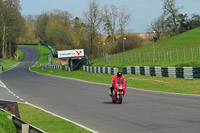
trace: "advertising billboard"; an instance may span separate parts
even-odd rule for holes
[[[74,50],[68,50],[58,51],[58,58],[72,57],[77,57],[84,56],[84,49],[78,49]]]

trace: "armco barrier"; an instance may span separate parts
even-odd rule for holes
[[[158,77],[162,77],[161,67],[155,67],[155,75]]]
[[[149,66],[145,66],[144,68],[144,72],[145,74],[143,75],[150,76],[150,67]]]
[[[193,67],[193,77],[196,78],[200,78],[200,67]]]
[[[88,72],[101,73],[112,74],[114,74],[112,75],[117,74],[118,70],[118,68],[106,67],[93,67],[89,66],[91,67],[87,66],[83,66],[83,70]]]
[[[176,68],[174,67],[168,67],[168,73],[169,77],[174,78],[176,78]]]
[[[146,66],[142,67],[136,66],[128,66],[123,68],[123,73],[126,74],[133,74],[142,75],[151,76],[164,77],[179,78],[192,79],[196,78],[200,78],[200,67],[150,67]]]
[[[62,70],[62,66],[57,64],[40,64],[40,67],[43,68],[55,69]],[[63,69],[67,71],[70,71],[70,67],[66,66],[63,68]]]
[[[155,67],[150,67],[150,76],[156,76],[155,69]]]
[[[168,68],[166,67],[161,67],[162,75],[162,77],[169,77],[168,72]]]
[[[13,122],[16,127],[19,133],[20,132],[24,132],[25,133],[27,132],[25,131],[23,131],[23,126],[24,124],[28,125],[28,132],[27,133],[42,133],[46,133],[40,129],[36,127],[31,125],[32,124],[29,124],[26,122],[22,120],[14,115],[11,114]],[[0,108],[0,111],[6,112],[8,111],[3,110],[5,109]]]

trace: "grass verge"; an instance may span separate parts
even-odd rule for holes
[[[13,66],[17,63],[20,62],[23,57],[23,52],[22,51],[18,49],[19,50],[17,50],[19,54],[19,58],[17,59],[15,59],[12,57],[8,59],[3,60],[1,64],[2,64],[3,68],[4,72],[5,71],[9,69],[13,67],[11,66]]]
[[[8,119],[7,115],[8,116],[12,115],[9,113],[7,113],[0,111],[0,133],[17,133],[17,131],[12,121],[13,120]]]
[[[49,132],[62,133],[88,133],[90,132],[72,123],[62,119],[54,116],[39,109],[28,105],[26,104],[20,103],[18,104],[21,118],[22,119],[30,124],[31,124],[41,129],[46,132],[51,133]]]
[[[192,80],[188,79],[184,79],[178,78],[178,79],[162,77],[156,77],[137,75],[132,75],[124,74],[125,78],[128,82],[127,83],[128,87],[138,88],[143,89],[156,91],[167,92],[177,93],[190,94],[200,94],[200,84],[199,79],[194,79]],[[88,81],[101,83],[110,84],[110,83],[111,80],[113,75],[100,73],[92,73],[79,70],[79,71],[68,72],[66,71],[58,70],[43,68],[39,68],[33,67],[32,70],[42,73],[58,76],[73,78]]]

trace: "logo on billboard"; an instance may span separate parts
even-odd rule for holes
[[[58,58],[71,57],[77,57],[84,56],[84,49],[78,49],[76,50],[68,50],[62,51],[58,51]]]
[[[79,56],[82,52],[83,51],[76,51],[76,52]]]

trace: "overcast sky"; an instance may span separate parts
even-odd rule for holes
[[[118,7],[123,6],[132,11],[133,11],[131,21],[129,25],[129,30],[130,28],[132,32],[138,33],[142,33],[146,32],[147,26],[156,18],[162,14],[163,0],[98,0],[101,6],[105,5],[114,5]],[[82,17],[82,12],[86,10],[88,8],[88,4],[90,0],[20,0],[22,8],[22,15],[33,15],[40,14],[44,11],[50,11],[54,9],[66,10],[67,11],[75,17]],[[195,14],[199,14],[200,16],[200,0],[176,0],[176,6],[181,6],[184,8],[178,11],[181,13],[186,13],[189,15]]]

